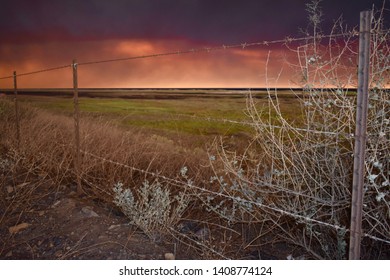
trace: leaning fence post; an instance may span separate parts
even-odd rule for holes
[[[20,143],[20,127],[19,114],[18,97],[17,99],[18,94],[17,85],[17,75],[16,71],[13,72],[14,88],[14,97],[15,115],[16,131],[17,143],[17,147],[19,151]]]
[[[366,138],[367,120],[368,98],[370,51],[370,39],[372,12],[370,11],[364,11],[360,13],[359,53],[358,80],[358,94],[357,99],[356,122],[355,137],[354,156],[353,179],[352,193],[351,214],[350,236],[349,255],[349,260],[355,260],[360,259],[360,253],[362,230],[363,195],[363,193],[365,166],[365,154]]]
[[[74,96],[73,100],[74,106],[74,132],[75,136],[74,159],[74,167],[77,179],[77,191],[80,195],[82,192],[81,182],[80,175],[80,134],[79,115],[78,92],[78,81],[77,66],[77,62],[74,58],[72,65],[73,73],[73,90]]]

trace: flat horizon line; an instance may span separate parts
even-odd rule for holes
[[[119,87],[79,87],[78,89],[79,91],[88,90],[259,90],[263,91],[272,90],[302,90],[305,88],[299,87],[268,87],[270,88],[264,87]],[[70,88],[18,88],[17,91],[52,91],[56,90],[67,91],[73,91],[73,88],[69,87]],[[340,88],[334,87],[315,87],[311,90],[336,90]],[[0,90],[0,91],[7,92],[14,91],[14,88],[4,88]],[[345,87],[344,90],[357,90],[357,87]]]

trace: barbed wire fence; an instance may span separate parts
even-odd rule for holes
[[[355,160],[360,160],[359,167],[355,168],[354,175],[353,200],[352,204],[351,227],[342,226],[322,221],[297,213],[248,199],[239,198],[222,193],[213,191],[195,184],[172,178],[153,172],[115,161],[95,154],[80,148],[80,124],[78,76],[78,68],[86,66],[91,66],[99,64],[144,59],[151,59],[159,57],[205,53],[211,53],[236,49],[244,50],[248,48],[261,47],[267,47],[274,44],[286,45],[295,43],[326,39],[333,40],[346,37],[359,37],[363,44],[370,44],[368,35],[373,33],[368,23],[371,23],[371,13],[367,13],[362,20],[368,29],[361,29],[360,32],[355,31],[326,35],[309,36],[297,38],[288,38],[270,41],[246,42],[230,45],[182,50],[128,57],[81,62],[74,60],[70,64],[22,73],[14,72],[11,76],[0,77],[0,80],[13,79],[14,84],[15,120],[15,125],[17,132],[17,147],[19,147],[22,137],[20,133],[17,78],[21,77],[70,68],[73,76],[74,132],[74,166],[79,194],[83,192],[82,183],[83,179],[80,171],[81,161],[81,154],[92,157],[99,160],[158,178],[179,187],[184,186],[202,192],[232,200],[241,203],[252,204],[257,207],[283,215],[288,216],[299,221],[312,223],[331,228],[337,231],[342,230],[351,234],[350,252],[349,259],[360,259],[360,250],[361,236],[380,242],[390,244],[390,240],[377,237],[371,234],[362,232],[361,219],[363,204],[363,188],[365,140],[366,135],[365,126],[361,122],[367,119],[367,105],[358,104],[358,110],[363,110],[362,114],[357,115],[357,126],[355,134],[336,131],[325,131],[312,128],[291,127],[296,133],[311,133],[326,136],[342,136],[349,139],[355,139],[356,148],[354,156]],[[368,89],[367,76],[369,72],[369,55],[365,54],[363,59],[359,59],[359,69],[366,69],[360,71],[361,75],[365,80],[364,85],[358,85],[358,98],[368,97]],[[186,117],[205,121],[225,123],[249,126],[257,126],[260,125],[250,121],[241,121],[219,118],[183,115],[177,114],[176,117]],[[268,124],[268,128],[277,129],[283,129],[285,126]],[[295,192],[299,196],[309,196],[303,193]],[[278,188],[278,186],[270,184],[269,187]],[[315,200],[321,198],[309,197]]]

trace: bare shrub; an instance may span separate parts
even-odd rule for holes
[[[341,22],[337,22],[328,39],[324,39],[319,28],[320,14],[317,9],[319,0],[308,6],[314,30],[313,37],[302,45],[288,47],[297,55],[297,59],[289,65],[296,69],[303,92],[296,94],[301,104],[302,121],[295,122],[286,117],[280,107],[277,90],[268,90],[268,106],[258,107],[255,99],[250,96],[248,100],[248,113],[256,130],[254,141],[245,154],[240,156],[221,147],[219,156],[224,162],[223,172],[215,169],[216,176],[211,181],[221,187],[217,195],[205,192],[204,199],[209,209],[230,223],[245,222],[251,224],[267,224],[273,227],[274,241],[281,240],[304,248],[310,258],[342,259],[346,257],[350,213],[355,117],[355,92],[349,88],[356,85],[357,40],[355,30],[349,31],[343,28]],[[365,234],[373,235],[385,240],[390,240],[389,215],[389,163],[390,145],[388,136],[390,131],[389,118],[390,114],[389,107],[389,42],[388,31],[383,30],[383,10],[373,21],[370,99],[368,123],[368,138],[366,154],[366,167],[363,227]],[[381,250],[381,241],[368,239]],[[265,232],[260,232],[253,240],[261,238]],[[375,256],[384,256],[385,248]]]
[[[371,52],[371,70],[368,114],[366,157],[366,163],[365,190],[363,214],[363,225],[365,233],[379,237],[386,240],[390,240],[390,156],[390,93],[389,89],[390,85],[390,34],[388,30],[384,30],[384,19],[386,10],[377,11],[376,18],[373,22],[373,30]]]

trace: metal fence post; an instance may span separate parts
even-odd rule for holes
[[[77,63],[76,59],[74,59],[72,64],[73,74],[73,90],[74,96],[73,100],[74,106],[74,127],[75,139],[74,162],[74,166],[77,179],[77,190],[78,194],[81,194],[83,190],[82,189],[81,185],[80,172],[80,134],[79,115],[78,92],[78,82]]]
[[[19,150],[20,144],[20,124],[18,99],[17,96],[18,96],[17,83],[17,75],[16,71],[13,72],[14,88],[14,98],[15,114],[16,130],[17,136],[16,134],[17,140],[17,147]]]
[[[360,253],[362,230],[363,195],[363,193],[365,166],[365,155],[367,120],[368,98],[369,76],[370,50],[370,39],[372,12],[370,11],[364,11],[360,13],[359,53],[358,80],[358,88],[355,135],[354,158],[352,195],[351,210],[350,240],[349,251],[349,260],[355,260],[360,259]]]

